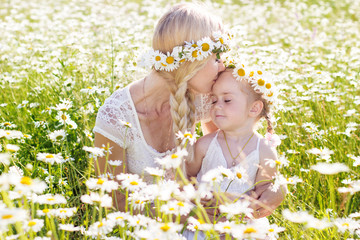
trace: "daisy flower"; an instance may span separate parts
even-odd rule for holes
[[[51,214],[52,215],[56,217],[58,217],[62,219],[72,217],[76,212],[76,208],[60,208],[56,209],[52,209]]]
[[[5,165],[9,165],[10,163],[10,161],[11,155],[7,153],[0,153],[0,162]]]
[[[80,227],[77,226],[77,227],[72,224],[59,224],[59,229],[64,231],[71,232],[80,231]]]
[[[16,145],[12,144],[6,144],[5,147],[6,150],[13,153],[16,152],[20,150],[20,147]]]
[[[161,65],[161,70],[164,70],[170,72],[177,68],[178,68],[179,64],[178,60],[177,62],[176,52],[174,55],[174,52],[170,54],[169,51],[166,56],[165,60]]]
[[[163,65],[166,61],[167,56],[159,51],[157,49],[156,51],[152,51],[149,55],[150,55],[150,66],[155,66],[153,67],[157,70],[161,70],[163,66]]]
[[[80,199],[81,199],[81,201],[87,204],[94,205],[92,204],[98,203],[102,207],[112,207],[112,199],[109,195],[105,194],[106,195],[101,195],[98,193],[90,192],[90,195],[82,195]]]
[[[119,120],[121,125],[127,127],[127,128],[131,128],[132,126],[130,122],[122,121],[124,120]]]
[[[189,153],[185,150],[187,149],[182,149],[179,147],[178,147],[176,152],[172,154],[168,155],[163,158],[156,158],[155,161],[159,164],[166,169],[174,169],[178,168],[184,159],[188,154]]]
[[[342,172],[349,172],[350,170],[348,166],[342,163],[331,163],[333,164],[327,163],[318,163],[315,165],[311,166],[311,170],[312,169],[319,172],[319,173],[327,175],[331,175],[336,174]]]
[[[113,191],[114,190],[118,189],[118,183],[112,180],[109,180],[105,178],[91,178],[86,181],[86,183],[87,187],[92,190],[96,190],[100,189],[102,191],[109,192],[109,193]]]
[[[56,154],[46,153],[38,153],[36,157],[38,159],[36,160],[42,161],[46,163],[55,164],[53,163],[58,163],[60,164],[64,162],[64,160],[61,154],[61,153]]]
[[[44,224],[44,220],[42,219],[33,219],[31,220],[30,220],[24,223],[24,229],[25,231],[29,231],[32,230],[34,232],[38,232],[43,228]]]
[[[249,207],[251,203],[249,201],[245,200],[239,200],[234,203],[230,203],[225,205],[221,205],[220,204],[219,209],[221,213],[225,213],[227,218],[230,219],[236,215],[244,214],[249,217],[253,217],[252,216],[253,209]]]
[[[156,177],[164,177],[165,173],[165,171],[163,169],[157,168],[146,167],[144,170],[146,172],[150,175]]]
[[[213,42],[209,37],[206,37],[196,42],[199,47],[199,54],[206,58],[212,54],[212,51],[214,47],[214,43]]]
[[[193,205],[186,202],[172,200],[161,206],[160,211],[166,214],[172,214],[184,216],[190,213],[190,212],[193,207]]]
[[[182,133],[180,130],[177,134],[176,132],[176,137],[181,140],[182,140],[182,144],[185,144],[187,142],[191,145],[193,145],[196,141],[198,136],[195,132],[193,135],[190,131],[185,131],[185,133]]]
[[[66,133],[64,130],[55,130],[55,131],[49,134],[48,137],[54,142],[58,142],[64,140],[67,134]]]
[[[109,159],[108,164],[114,167],[120,166],[122,163],[122,161],[120,160],[110,160]]]
[[[120,185],[121,185],[122,188],[127,189],[130,191],[136,191],[146,186],[146,182],[145,184],[142,179],[136,174],[121,174],[116,176],[119,181],[121,181]]]
[[[27,219],[28,219],[29,213],[25,210],[16,208],[12,209],[4,208],[0,208],[0,227],[1,225],[5,226],[9,224],[13,224],[19,221],[23,221]]]
[[[32,179],[29,177],[25,176],[21,176],[17,174],[10,174],[10,176],[9,177],[12,184],[15,185],[15,189],[14,190],[19,192],[19,191],[24,194],[32,192],[37,193],[43,193],[47,188],[47,186],[45,182],[41,180],[37,179]]]
[[[212,229],[212,225],[204,222],[203,220],[194,218],[195,217],[191,217],[189,218],[188,219],[188,224],[187,229],[191,231],[198,231],[196,230],[203,231],[207,231]]]
[[[85,235],[88,236],[90,236],[94,238],[103,238],[100,236],[104,236],[112,231],[114,224],[112,221],[109,221],[104,219],[100,222],[96,222],[89,226],[88,231],[85,231]]]
[[[232,73],[235,79],[239,81],[246,80],[247,78],[247,76],[245,75],[249,74],[246,70],[244,64],[237,64],[235,69],[234,69]]]
[[[62,125],[66,124],[70,123],[68,122],[72,120],[71,119],[68,113],[61,111],[60,110],[57,114],[57,116],[55,118],[60,122],[61,122]]]
[[[249,177],[247,173],[247,170],[239,164],[232,169],[234,175],[234,179],[239,183],[241,184],[246,183],[249,181]]]
[[[90,147],[84,146],[83,149],[84,150],[92,154],[92,156],[98,157],[102,157],[105,156],[104,152],[105,150],[101,148],[95,147]]]
[[[46,194],[44,195],[34,196],[34,202],[36,202],[40,204],[46,204],[50,205],[59,204],[66,204],[67,202],[64,196],[58,194],[54,195],[50,194]]]

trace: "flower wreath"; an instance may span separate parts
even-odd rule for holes
[[[218,58],[220,53],[229,51],[229,42],[231,38],[229,34],[224,34],[216,31],[213,35],[214,41],[209,37],[205,37],[197,41],[185,42],[184,46],[177,46],[173,48],[172,52],[163,53],[158,50],[151,49],[142,55],[141,59],[139,64],[144,67],[152,67],[157,70],[174,71],[172,70],[177,69],[182,62],[189,61],[193,62],[193,61],[197,60],[199,61],[204,59],[211,55],[212,53],[216,53]]]
[[[242,64],[235,64],[234,59],[228,62],[230,63],[225,63],[226,67],[234,69],[232,73],[235,79],[239,81],[247,81],[253,87],[255,91],[262,94],[265,100],[267,100],[271,106],[275,102],[277,93],[276,87],[273,82],[272,77],[270,73],[262,70],[259,68],[249,68]]]

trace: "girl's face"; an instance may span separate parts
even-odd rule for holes
[[[207,93],[211,92],[212,87],[216,80],[217,80],[218,76],[219,73],[225,70],[225,67],[222,60],[217,58],[215,54],[212,54],[212,55],[206,64],[202,69],[197,72],[193,78],[189,80],[188,85],[189,89],[190,89],[197,93]]]
[[[224,130],[233,130],[240,127],[244,126],[248,123],[249,117],[249,113],[250,109],[248,101],[249,101],[249,97],[247,93],[241,91],[239,82],[237,82],[233,76],[231,71],[226,71],[221,74],[216,82],[213,87],[212,92],[212,101],[211,116],[213,121],[218,128]]]

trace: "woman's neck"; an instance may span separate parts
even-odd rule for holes
[[[167,84],[166,80],[157,74],[157,73],[153,71],[144,78],[144,79],[138,82],[137,90],[135,94],[137,95],[135,103],[138,111],[148,114],[150,118],[153,116],[160,115],[169,109],[169,105],[170,91]]]

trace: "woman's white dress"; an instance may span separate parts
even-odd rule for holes
[[[136,174],[143,176],[145,181],[149,183],[152,183],[153,178],[143,170],[147,167],[156,167],[159,165],[155,162],[155,158],[161,158],[172,151],[163,152],[159,152],[147,144],[143,135],[136,109],[129,90],[131,84],[124,88],[116,91],[108,98],[105,101],[103,105],[99,108],[94,129],[93,130],[114,142],[124,149],[126,149],[126,156],[129,173]],[[195,99],[195,103],[196,111],[195,116],[197,121],[202,120],[209,119],[209,111],[211,106],[208,95],[198,95]],[[121,121],[128,122],[131,124],[131,128],[126,127]]]

